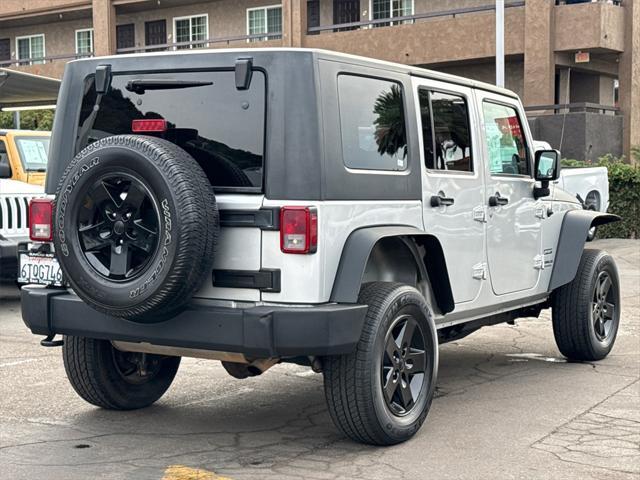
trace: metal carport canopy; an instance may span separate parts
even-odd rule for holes
[[[48,105],[55,105],[57,98],[60,85],[60,80],[48,77],[36,75],[5,68],[0,68],[0,108],[33,107]]]

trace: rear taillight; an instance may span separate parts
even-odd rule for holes
[[[29,206],[29,234],[31,240],[40,242],[53,240],[53,207],[52,200],[41,198],[31,199]]]
[[[302,254],[314,253],[317,249],[317,212],[314,208],[294,206],[282,207],[280,213],[280,237],[281,251],[285,253]]]
[[[131,128],[133,133],[160,132],[165,132],[167,129],[167,124],[166,120],[162,119],[139,119],[135,120],[132,120]]]

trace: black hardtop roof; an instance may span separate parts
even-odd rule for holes
[[[249,57],[272,57],[281,60],[287,58],[292,59],[308,56],[315,61],[319,59],[326,60],[401,73],[484,90],[511,97],[518,98],[513,91],[487,83],[423,68],[334,51],[319,49],[293,48],[244,48],[240,49],[206,49],[171,51],[118,55],[106,57],[97,57],[75,60],[68,65],[90,63],[97,64],[105,64],[112,60],[117,63],[134,58],[139,60],[143,58],[149,60],[162,58],[169,59],[185,58],[185,56],[235,56],[244,58]],[[166,67],[166,63],[157,62]]]

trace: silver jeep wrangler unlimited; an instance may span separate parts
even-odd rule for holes
[[[614,345],[620,317],[619,279],[614,261],[606,252],[584,249],[588,230],[618,217],[584,209],[577,200],[553,185],[559,171],[559,153],[553,150],[535,151],[521,103],[514,93],[486,84],[420,69],[325,51],[284,49],[250,49],[130,55],[85,59],[69,63],[64,74],[52,136],[46,192],[56,197],[31,202],[31,242],[20,258],[30,284],[22,289],[23,319],[34,334],[46,335],[44,346],[62,345],[64,364],[73,389],[88,402],[107,409],[145,408],[160,398],[172,382],[182,356],[218,359],[235,378],[257,375],[278,362],[296,362],[323,373],[327,404],[335,425],[354,440],[377,445],[397,444],[411,437],[425,420],[435,391],[439,343],[459,339],[486,325],[539,315],[541,309],[552,308],[554,334],[560,351],[571,360],[597,360],[606,356]]]

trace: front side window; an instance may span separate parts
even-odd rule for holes
[[[176,43],[197,42],[201,42],[207,39],[209,35],[208,30],[208,15],[199,15],[197,16],[174,18],[174,34]],[[207,46],[205,43],[200,43],[195,45],[178,45],[176,49],[203,48]]]
[[[17,37],[16,42],[17,60],[27,60],[20,62],[20,65],[39,64],[44,63],[43,57],[45,56],[44,34],[42,34],[24,37]],[[38,59],[36,60],[30,60],[32,59]]]
[[[41,137],[24,136],[20,137],[15,137],[15,142],[17,146],[20,159],[25,171],[46,171],[48,157],[48,153],[50,141],[50,137]]]
[[[466,172],[473,172],[473,163],[471,137],[469,125],[469,116],[467,103],[464,97],[457,95],[419,89],[419,97],[421,120],[423,136],[423,150],[426,167],[431,170],[436,170]]]
[[[529,161],[524,134],[516,109],[512,107],[485,101],[483,105],[484,129],[488,152],[489,165],[491,174],[500,175],[530,175]]]
[[[236,87],[234,70],[220,71],[155,73],[151,72],[120,74],[114,73],[110,88],[106,95],[96,95],[93,75],[88,78],[79,118],[76,143],[76,153],[89,144],[109,136],[133,133],[133,120],[161,119],[165,121],[164,131],[152,133],[177,145],[189,153],[200,164],[213,187],[231,189],[235,191],[258,191],[262,188],[266,97],[266,74],[254,70],[249,89],[240,91]]]
[[[410,16],[414,14],[414,0],[372,0],[372,19],[374,20],[400,17],[405,16]],[[393,25],[398,22],[386,22],[373,25],[376,27]],[[400,23],[412,23],[412,20],[406,20]]]
[[[395,82],[351,75],[339,75],[338,80],[339,112],[343,159],[345,166],[356,169],[401,171],[407,168],[407,142],[404,103],[401,85]]]
[[[276,5],[272,6],[247,9],[247,35],[270,34],[279,34],[282,32],[282,9],[281,5]],[[280,39],[281,35],[274,35],[266,37],[259,37],[248,39],[252,42],[273,39]]]
[[[91,29],[76,30],[76,54],[81,55],[93,54],[93,35],[94,31],[92,27]]]

